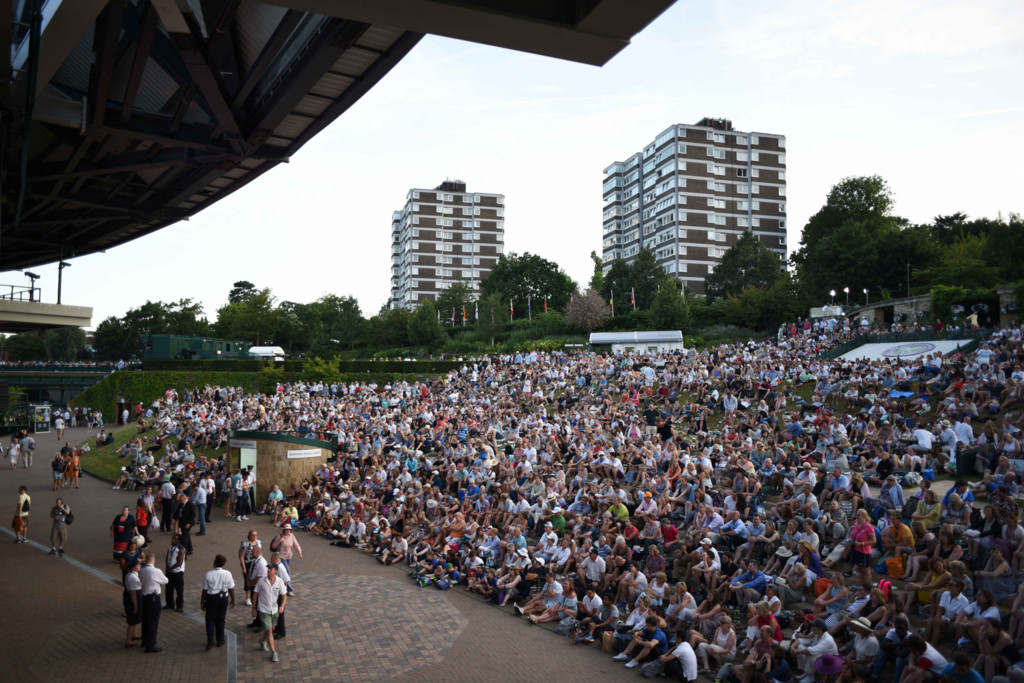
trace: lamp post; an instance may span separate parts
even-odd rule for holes
[[[829,293],[831,298],[831,305],[835,306],[834,305],[834,298],[836,294],[836,292],[833,288]]]
[[[846,307],[849,308],[849,298],[850,290],[849,286],[845,286],[843,291],[846,295]]]
[[[865,295],[865,305],[866,307],[869,303],[869,296],[868,289],[864,287],[863,292]]]
[[[57,304],[61,304],[62,290],[62,271],[66,268],[71,267],[71,264],[61,260],[58,265],[58,281],[57,300]]]

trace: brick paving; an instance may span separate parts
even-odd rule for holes
[[[281,661],[275,664],[258,647],[255,634],[243,626],[252,618],[242,595],[237,550],[249,527],[257,529],[265,547],[277,531],[264,516],[237,523],[214,508],[207,536],[194,538],[195,554],[186,562],[186,609],[201,619],[198,584],[218,552],[226,555],[237,584],[238,606],[228,615],[228,628],[236,632],[238,681],[300,680],[395,681],[529,681],[545,676],[599,680],[641,678],[593,647],[573,646],[544,627],[533,626],[459,589],[446,592],[415,586],[400,567],[384,567],[362,552],[329,546],[325,540],[300,532],[304,557],[291,560],[297,596],[288,602],[288,638],[277,645]],[[8,536],[0,533],[0,569],[8,580],[0,584],[0,600],[17,619],[0,620],[0,681],[118,681],[141,677],[151,681],[227,681],[228,647],[205,652],[205,627],[187,616],[164,612],[160,626],[161,654],[144,655],[140,648],[125,651],[120,588],[28,544],[10,545]],[[76,512],[66,547],[70,556],[111,578],[120,579],[120,571],[112,560],[109,525],[124,504],[133,507],[138,493],[111,490],[110,484],[88,476],[81,478],[81,489],[51,491],[48,449],[61,444],[44,434],[32,470],[0,469],[0,510],[13,511],[18,486],[25,483],[34,502],[28,538],[48,546],[48,510],[58,495]],[[159,566],[169,541],[169,533],[151,534]],[[82,430],[70,430],[64,439],[76,443],[89,435]]]

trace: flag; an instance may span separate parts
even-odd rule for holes
[[[454,307],[452,310],[452,325],[454,326],[456,322],[456,311]]]
[[[572,292],[570,295],[570,309],[573,305],[574,301],[574,295]]]
[[[544,312],[546,315],[547,311],[547,299],[545,296],[544,301]]]
[[[479,313],[478,302],[475,302],[475,311],[474,320],[478,322],[479,320]]]
[[[467,315],[466,314],[466,310],[465,306],[463,306],[462,313],[462,322],[464,327],[466,324]]]
[[[636,309],[635,298],[635,293],[633,288],[631,286],[631,305],[634,310]]]
[[[514,308],[512,300],[510,298],[510,321],[512,321],[514,317]]]
[[[612,314],[614,317],[614,295],[612,292],[610,295],[610,305]]]

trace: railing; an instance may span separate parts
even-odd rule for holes
[[[39,302],[42,300],[42,289],[34,286],[14,285],[0,285],[0,300]],[[8,289],[10,291],[3,291]]]
[[[957,348],[962,353],[968,353],[976,349],[981,340],[991,334],[991,330],[962,330],[920,331],[862,335],[818,354],[818,358],[833,359],[843,355],[863,345],[871,343],[901,343],[922,341],[953,340],[970,339],[970,343]]]

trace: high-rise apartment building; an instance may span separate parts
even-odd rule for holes
[[[392,215],[392,270],[390,306],[412,308],[427,299],[436,299],[442,291],[457,283],[466,283],[474,293],[479,293],[480,285],[504,251],[504,196],[499,194],[473,193],[467,191],[465,181],[448,180],[432,189],[413,189],[408,192],[405,207]]]
[[[705,278],[744,231],[753,231],[767,247],[786,259],[786,178],[785,139],[784,135],[736,131],[729,120],[704,118],[694,125],[675,124],[664,131],[639,153],[609,166],[604,172],[603,256],[605,273],[618,257],[630,263],[644,246],[653,251],[659,265],[693,291],[703,294]]]

